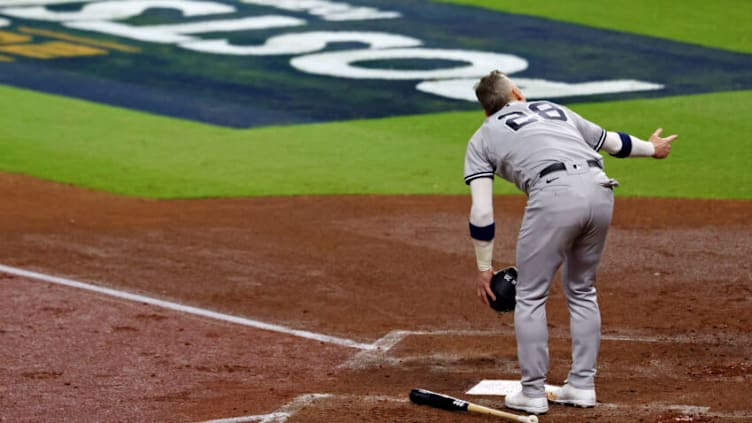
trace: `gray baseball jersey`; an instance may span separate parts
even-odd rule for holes
[[[587,120],[564,106],[546,101],[516,102],[508,104],[495,114],[487,118],[468,143],[464,166],[465,182],[469,184],[471,180],[482,177],[491,177],[495,174],[513,183],[525,193],[529,193],[529,189],[536,180],[539,172],[547,166],[555,162],[566,162],[576,160],[602,160],[598,152],[605,139],[606,131],[599,126]]]
[[[568,377],[568,384],[580,389],[593,389],[596,364],[600,341],[601,322],[595,287],[596,272],[601,258],[612,215],[614,181],[609,179],[602,170],[601,156],[598,152],[606,138],[606,131],[563,106],[547,101],[511,103],[486,119],[468,143],[464,169],[466,182],[496,174],[513,183],[529,196],[516,246],[516,261],[518,276],[514,322],[523,394],[531,398],[545,397],[544,384],[549,365],[546,302],[553,276],[563,264],[562,281],[569,308],[572,343],[572,365]],[[552,165],[556,166],[548,175],[540,176],[541,171]]]

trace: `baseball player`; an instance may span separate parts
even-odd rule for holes
[[[601,321],[594,284],[613,211],[613,188],[619,184],[604,173],[600,149],[616,157],[653,157],[659,159],[666,158],[677,135],[661,137],[662,129],[657,129],[646,142],[625,133],[607,131],[565,107],[548,101],[527,101],[518,87],[501,71],[494,71],[480,80],[474,88],[487,117],[468,142],[464,166],[464,180],[469,185],[472,197],[469,227],[477,262],[477,295],[488,306],[488,296],[495,298],[491,290],[493,243],[495,235],[492,187],[494,174],[512,182],[527,195],[528,199],[516,246],[516,262],[518,277],[514,322],[523,391],[506,397],[505,406],[539,415],[548,411],[548,399],[543,385],[549,366],[547,321],[545,307],[551,281],[556,271],[563,264],[562,278],[569,311],[572,343],[572,365],[565,386],[550,395],[552,402],[592,408],[596,403],[594,380],[601,329]]]

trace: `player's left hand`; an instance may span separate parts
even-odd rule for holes
[[[497,299],[492,291],[490,286],[493,275],[492,268],[484,271],[479,271],[477,275],[477,294],[482,303],[483,303],[487,306],[490,306],[489,297],[493,300]]]
[[[663,128],[659,128],[650,136],[649,141],[654,145],[655,151],[653,157],[657,159],[662,159],[667,157],[669,153],[671,148],[671,144],[674,140],[678,138],[678,135],[674,134],[664,138],[660,136],[662,132]]]

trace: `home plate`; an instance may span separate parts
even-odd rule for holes
[[[505,396],[517,392],[521,390],[521,383],[517,380],[483,380],[466,392],[470,395],[497,396]],[[560,386],[544,384],[546,392],[551,392],[552,390],[560,388]]]

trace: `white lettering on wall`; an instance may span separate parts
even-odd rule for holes
[[[464,50],[455,50],[411,48],[401,49],[365,50],[354,50],[315,54],[297,57],[291,60],[291,64],[294,68],[308,73],[346,78],[363,79],[414,80],[478,77],[498,68],[503,69],[508,73],[514,73],[526,69],[528,65],[527,61],[517,56],[506,54]],[[385,59],[440,59],[468,63],[464,65],[441,69],[425,70],[404,70],[367,68],[355,66],[354,63],[372,60],[383,60]]]
[[[550,81],[542,79],[514,78],[515,83],[519,86],[527,98],[533,99],[567,97],[642,91],[658,90],[663,89],[664,85],[635,80],[615,80],[578,83],[569,83]],[[453,99],[471,101],[476,101],[473,87],[479,78],[470,78],[466,79],[451,79],[436,81],[425,81],[418,84],[416,88],[420,91]]]
[[[10,21],[6,19],[2,18],[0,18],[0,27],[8,26],[10,25]]]
[[[35,6],[50,5],[72,3],[86,3],[98,0],[2,0],[2,7],[14,6]]]
[[[150,8],[160,8],[175,9],[181,11],[183,15],[187,17],[217,14],[232,13],[236,11],[235,7],[220,3],[209,1],[177,0],[131,0],[127,1],[104,1],[86,4],[78,11],[53,11],[43,7],[2,8],[2,13],[14,17],[26,19],[61,22],[101,20],[122,20],[138,16]]]
[[[409,47],[421,45],[420,39],[387,33],[373,32],[302,32],[304,33],[285,34],[269,38],[265,44],[257,46],[239,46],[231,45],[225,40],[208,40],[180,43],[182,47],[192,50],[210,53],[234,55],[271,55],[304,54],[323,50],[329,43],[338,42],[356,42],[369,45],[370,49],[381,49],[399,47]]]
[[[354,7],[346,3],[328,1],[324,0],[241,0],[242,3],[273,7],[285,10],[297,12],[306,12],[312,15],[317,16],[329,21],[346,21],[380,19],[393,19],[401,17],[400,12],[384,11],[369,7]]]
[[[271,28],[300,26],[305,24],[305,20],[283,16],[270,15],[266,16],[249,17],[231,20],[219,20],[178,24],[140,26],[103,20],[99,21],[87,21],[64,23],[67,27],[104,33],[146,42],[163,43],[184,43],[198,40],[200,39],[185,34],[196,34],[214,32],[225,32],[267,29]]]

